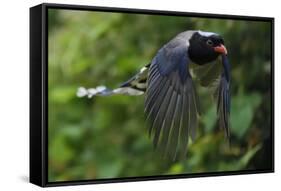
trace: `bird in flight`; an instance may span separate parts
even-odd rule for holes
[[[227,138],[229,137],[230,96],[230,66],[227,56],[227,50],[225,47],[223,38],[216,33],[191,30],[180,33],[158,50],[155,56],[149,64],[145,66],[134,76],[123,84],[118,88],[113,90],[103,86],[87,89],[83,87],[78,88],[77,97],[107,96],[116,94],[133,95],[133,96],[145,94],[145,112],[149,126],[148,130],[149,134],[152,138],[154,146],[160,150],[164,155],[169,157],[174,160],[180,157],[185,158],[187,151],[189,136],[193,141],[196,136],[196,129],[198,125],[198,119],[200,115],[199,100],[193,79],[198,78],[201,85],[205,87],[215,87],[215,97],[217,101],[217,112],[219,125],[224,131]]]

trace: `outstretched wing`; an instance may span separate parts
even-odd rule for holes
[[[150,123],[149,132],[152,137],[153,135],[153,142],[156,148],[159,148],[164,154],[164,155],[174,159],[178,158],[178,156],[185,157],[187,149],[189,135],[193,138],[195,137],[195,131],[198,124],[198,115],[199,111],[198,102],[196,91],[193,85],[192,79],[188,69],[189,60],[187,51],[188,47],[187,43],[181,39],[175,39],[159,50],[157,54],[152,61],[151,64],[148,75],[147,88],[147,92],[145,100],[145,112]]]
[[[225,130],[225,134],[227,138],[229,138],[229,134],[230,118],[229,120],[230,112],[230,65],[229,63],[226,55],[222,55],[222,63],[223,67],[219,83],[217,91],[217,112],[219,120],[220,126],[222,128]]]

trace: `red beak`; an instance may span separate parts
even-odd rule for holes
[[[215,52],[218,52],[216,53],[227,55],[227,50],[223,44],[220,45],[215,47],[214,48]]]

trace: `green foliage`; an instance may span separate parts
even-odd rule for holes
[[[237,95],[232,101],[232,106],[231,123],[231,127],[233,134],[237,136],[241,140],[250,126],[255,113],[257,108],[260,104],[261,100],[261,96],[259,94],[255,93],[256,94],[248,94],[247,96],[243,95]]]
[[[270,54],[270,24],[265,22],[234,20],[194,18],[185,17],[155,16],[135,14],[127,14],[62,10],[49,10],[48,74],[49,106],[48,132],[49,144],[48,176],[50,181],[82,180],[100,178],[128,177],[170,174],[228,171],[251,169],[264,169],[267,159],[263,153],[269,153],[267,142],[270,138]],[[103,84],[113,88],[119,85],[130,77],[143,66],[149,63],[159,48],[178,33],[187,30],[197,29],[216,32],[223,35],[229,54],[230,62],[232,66],[231,92],[232,96],[231,121],[231,144],[227,144],[222,131],[218,129],[216,106],[208,88],[198,88],[201,104],[202,114],[196,140],[189,144],[187,160],[182,161],[165,161],[158,152],[153,149],[152,143],[148,136],[143,112],[144,98],[123,96],[97,97],[86,99],[77,98],[75,93],[79,86],[92,87]]]

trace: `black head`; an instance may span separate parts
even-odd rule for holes
[[[217,57],[221,54],[227,54],[227,50],[224,46],[224,42],[222,38],[222,37],[217,34],[208,32],[196,31],[191,37],[189,41],[189,47],[188,51],[189,57],[193,62],[200,65],[208,63],[213,61],[217,59]]]

